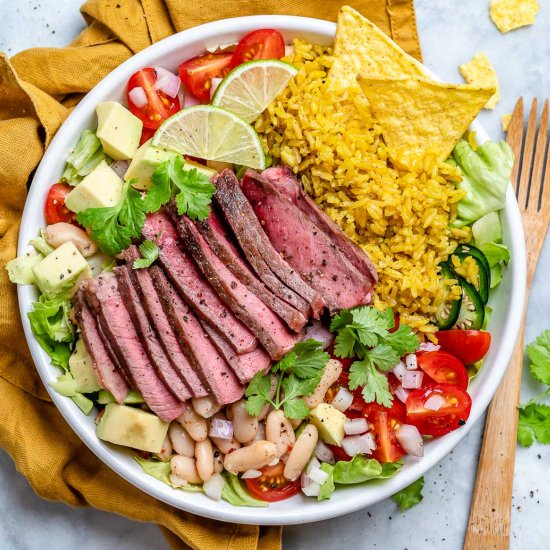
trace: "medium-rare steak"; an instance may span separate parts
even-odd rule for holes
[[[159,296],[174,329],[185,348],[187,356],[196,370],[202,372],[202,377],[211,390],[220,405],[232,403],[240,399],[244,392],[244,387],[240,384],[232,370],[214,346],[204,331],[199,321],[189,307],[179,295],[167,277],[158,266],[151,266],[150,272]]]
[[[373,288],[372,281],[359,272],[338,247],[334,241],[263,177],[251,170],[246,170],[241,185],[243,191],[272,244],[292,267],[314,288],[319,292],[332,312],[370,302]]]
[[[246,353],[256,348],[257,340],[251,332],[234,315],[220,299],[214,290],[204,278],[193,260],[180,248],[177,232],[169,216],[162,211],[148,216],[142,232],[145,238],[155,241],[159,248],[159,262],[180,294],[193,309],[198,316],[220,331],[238,353]]]
[[[153,412],[163,420],[170,421],[181,415],[186,405],[177,399],[162,382],[149,359],[129,314],[120,295],[115,275],[111,273],[104,272],[96,278],[85,281],[83,285],[87,301],[96,315],[105,335],[108,339],[120,362],[124,364],[131,376],[137,390],[141,393],[145,402]]]

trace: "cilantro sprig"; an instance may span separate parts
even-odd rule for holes
[[[269,374],[258,372],[250,382],[245,392],[246,400],[246,410],[252,416],[258,416],[265,405],[270,404],[276,409],[283,409],[286,418],[304,419],[310,411],[302,397],[311,395],[319,383],[330,355],[322,350],[322,343],[312,339],[308,339],[295,345],[296,346],[271,368],[271,374],[278,375],[276,390],[273,398],[270,397],[271,379]]]
[[[142,257],[134,260],[132,267],[134,269],[140,269],[149,267],[153,263],[158,259],[159,251],[157,244],[154,241],[146,240],[138,246]]]
[[[335,339],[334,354],[341,358],[357,358],[350,367],[349,382],[349,388],[353,390],[359,387],[363,387],[362,394],[366,403],[375,401],[383,406],[390,407],[393,399],[385,373],[395,366],[403,355],[416,351],[419,345],[419,339],[407,325],[400,325],[395,331],[391,332],[395,325],[394,315],[391,308],[381,311],[369,306],[364,306],[343,311],[338,315],[334,316],[331,322],[330,331],[338,333]]]

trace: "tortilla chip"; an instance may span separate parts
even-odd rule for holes
[[[384,139],[390,156],[395,163],[409,169],[419,166],[430,154],[437,161],[443,161],[447,159],[455,146],[488,100],[495,93],[495,88],[482,88],[471,85],[454,85],[435,82],[420,78],[390,79],[368,78],[359,77],[358,81],[368,100],[375,117],[381,125]]]
[[[523,26],[534,24],[536,15],[541,7],[536,0],[491,0],[490,9],[490,17],[501,33],[505,33]]]
[[[505,114],[501,116],[501,120],[502,128],[503,132],[507,132],[512,118],[512,114]]]
[[[494,87],[496,90],[495,94],[491,97],[485,106],[486,109],[494,109],[501,98],[499,85],[496,73],[485,53],[477,53],[470,61],[465,64],[460,65],[459,69],[465,80],[469,83],[483,88]]]
[[[330,84],[335,88],[345,88],[349,86],[356,86],[356,79],[357,75],[381,77],[425,76],[424,70],[421,64],[402,49],[373,23],[349,6],[344,6],[339,10],[334,48],[334,55],[335,59],[329,74]]]

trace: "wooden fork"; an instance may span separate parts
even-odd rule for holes
[[[510,541],[510,523],[518,416],[517,407],[519,400],[522,368],[526,304],[525,309],[522,313],[522,323],[516,346],[504,377],[489,407],[479,462],[476,483],[472,500],[469,520],[465,539],[464,550],[508,550]],[[526,237],[527,261],[527,299],[550,219],[550,150],[548,146],[549,100],[545,100],[537,131],[537,99],[533,100],[526,129],[524,129],[524,117],[523,98],[519,98],[515,107],[508,131],[507,141],[514,152],[516,160],[512,175],[512,181],[518,201]]]

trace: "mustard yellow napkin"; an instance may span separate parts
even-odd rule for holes
[[[341,2],[323,0],[221,0],[214,2],[188,0],[89,0],[80,8],[88,26],[67,48],[35,48],[16,55],[10,60],[0,53],[0,267],[15,255],[20,219],[29,181],[47,146],[71,109],[85,93],[114,68],[136,52],[173,33],[211,20],[250,14],[292,14],[335,20]],[[239,526],[196,517],[154,500],[127,483],[92,455],[71,430],[51,403],[34,367],[22,331],[17,305],[15,288],[8,280],[5,270],[0,268],[0,445],[12,456],[17,468],[41,497],[77,506],[90,506],[161,526],[171,546],[176,549],[213,550],[277,550],[281,544],[281,530],[275,527]],[[413,0],[348,0],[347,3],[366,15],[410,53],[420,59],[420,49],[415,25]]]

